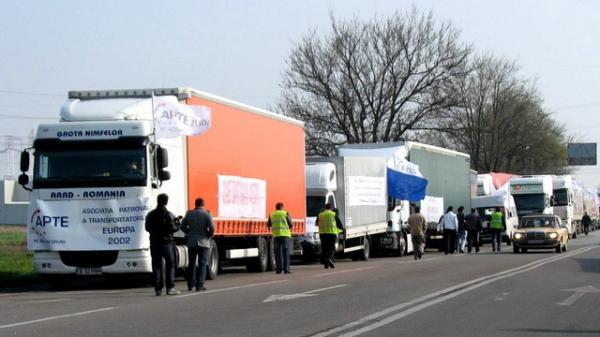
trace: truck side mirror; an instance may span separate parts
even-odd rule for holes
[[[158,168],[166,168],[168,165],[168,151],[165,149],[159,146],[157,149],[157,164]]]
[[[21,151],[20,162],[20,168],[21,172],[26,172],[29,170],[30,160],[30,156],[28,152],[27,151],[23,151],[22,153]]]
[[[24,173],[20,175],[19,174],[18,181],[19,184],[24,186],[28,184],[29,182],[29,176],[26,174]]]
[[[165,181],[170,179],[171,177],[170,172],[165,170],[160,170],[158,176],[158,177],[160,181]]]

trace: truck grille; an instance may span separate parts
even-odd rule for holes
[[[526,236],[526,239],[529,240],[544,240],[545,238],[545,233],[543,232],[528,232]]]
[[[60,251],[59,254],[62,261],[65,265],[74,267],[83,268],[97,268],[114,264],[118,256],[118,251]]]

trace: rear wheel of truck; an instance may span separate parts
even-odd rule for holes
[[[394,255],[400,257],[406,255],[407,246],[407,242],[406,238],[404,234],[399,234],[398,237],[398,246],[396,250],[394,251]]]
[[[258,249],[258,256],[254,258],[250,258],[246,265],[248,272],[265,272],[267,269],[269,257],[268,246],[265,237],[258,237],[256,240],[257,244],[256,248]]]
[[[367,260],[370,258],[370,239],[367,237],[366,236],[363,240],[363,249],[357,252],[358,258],[358,260],[366,261]]]
[[[207,279],[212,280],[216,279],[220,268],[220,263],[219,256],[218,247],[215,241],[211,238],[207,265]]]

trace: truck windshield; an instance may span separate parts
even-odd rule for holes
[[[553,191],[555,206],[569,206],[568,191],[567,189],[555,189]]]
[[[537,194],[513,194],[513,196],[518,212],[525,211],[543,211],[546,206],[546,199],[544,194],[539,193]]]
[[[87,187],[138,186],[146,186],[147,166],[145,146],[140,142],[101,141],[95,142],[46,143],[36,144],[34,176],[34,188]]]
[[[324,209],[325,203],[325,197],[323,196],[307,196],[307,216],[310,217],[315,217]]]

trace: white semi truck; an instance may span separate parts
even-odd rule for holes
[[[575,198],[575,194],[580,192],[575,192],[572,176],[570,175],[561,175],[559,176],[553,176],[553,206],[554,214],[559,216],[566,227],[567,227],[569,234],[572,238],[576,238],[577,234],[577,223],[580,222],[583,215],[583,205],[576,205],[576,203],[583,202],[583,198]]]
[[[379,157],[366,158],[350,157],[315,157],[307,158],[306,169],[306,191],[307,219],[306,234],[301,243],[305,259],[314,259],[321,249],[318,230],[315,226],[316,217],[323,210],[326,203],[332,204],[345,228],[345,233],[340,233],[336,247],[336,252],[340,254],[347,254],[355,260],[368,260],[371,254],[372,242],[377,241],[387,231],[386,210],[386,164],[384,159]]]
[[[512,178],[510,181],[510,194],[513,196],[516,206],[519,219],[523,216],[531,214],[554,214],[553,205],[553,185],[552,176],[548,175],[540,175],[536,176],[525,176]]]

